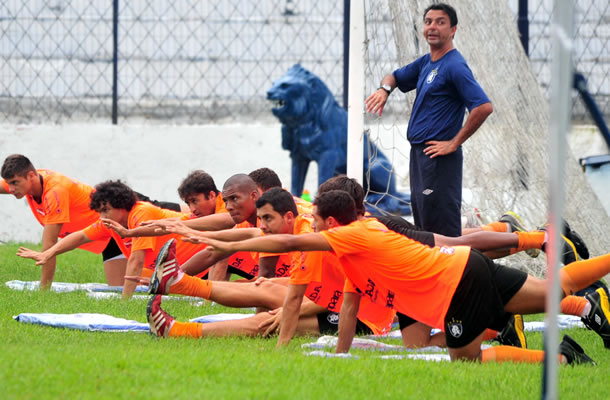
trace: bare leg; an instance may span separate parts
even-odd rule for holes
[[[252,317],[237,320],[223,321],[211,323],[206,323],[202,324],[202,335],[215,337],[226,336],[256,336],[264,334],[264,329],[259,328],[260,324],[267,319],[272,317],[269,313],[260,313]],[[317,316],[299,317],[296,333],[300,335],[320,335]]]
[[[481,346],[485,332],[480,333],[474,340],[467,345],[459,348],[448,348],[449,354],[452,361],[460,360],[471,361],[481,361]]]
[[[528,276],[524,284],[505,306],[505,310],[512,313],[525,314],[539,313],[545,311],[545,305],[547,289],[547,282],[529,275]],[[564,296],[562,292],[562,299]]]
[[[243,283],[227,282],[217,281],[213,282],[210,295],[210,299],[225,306],[241,308],[246,307],[262,307],[266,309],[274,309],[282,307],[287,290],[286,286],[274,283],[269,280],[261,283],[257,285],[253,282]]]
[[[208,279],[214,281],[228,281],[230,275],[227,271],[228,267],[228,259],[224,259],[219,261],[210,268],[208,275]]]
[[[431,327],[422,323],[416,322],[406,327],[401,330],[402,338],[404,346],[408,348],[418,348],[432,346],[446,347],[446,342],[444,333],[439,333],[431,336]]]
[[[107,282],[111,286],[124,286],[124,277],[126,272],[127,260],[125,257],[120,257],[107,260],[103,263]]]
[[[472,247],[480,251],[498,250],[503,249],[517,248],[519,244],[519,236],[513,233],[507,233],[482,231],[459,237],[450,237],[434,234],[435,242],[435,246],[454,246],[463,245]]]

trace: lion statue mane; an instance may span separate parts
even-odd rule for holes
[[[306,175],[310,161],[318,162],[318,184],[322,183],[333,176],[346,173],[347,151],[347,112],[339,106],[331,92],[321,79],[297,63],[287,71],[285,75],[273,83],[267,94],[267,99],[275,103],[271,113],[282,123],[282,147],[289,151],[292,159],[291,176],[291,190],[294,195],[301,196]],[[391,213],[405,215],[410,214],[410,196],[396,191],[392,166],[387,158],[364,134],[364,187],[367,192],[366,202],[370,211],[379,213],[378,209]]]

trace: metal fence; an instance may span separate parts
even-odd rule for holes
[[[342,103],[343,94],[344,20],[344,0],[327,1],[305,0],[190,0],[131,2],[115,0],[117,25],[113,24],[114,2],[54,0],[4,1],[0,2],[0,58],[0,120],[21,123],[80,121],[111,121],[114,86],[117,99],[118,120],[158,120],[176,123],[203,123],[272,118],[264,96],[271,83],[297,62],[319,75]],[[577,0],[575,65],[588,79],[589,88],[606,117],[610,115],[610,6],[607,0]],[[544,90],[548,89],[549,75],[551,0],[529,0],[530,54],[533,68]],[[575,118],[587,117],[578,102],[575,106]],[[515,13],[517,0],[508,0]]]

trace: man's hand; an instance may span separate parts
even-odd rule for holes
[[[269,336],[277,331],[278,333],[281,327],[282,311],[282,307],[269,311],[270,318],[267,319],[259,324],[259,329],[265,329],[263,336],[265,337]]]
[[[16,254],[23,258],[31,259],[36,261],[36,265],[42,265],[48,262],[48,260],[53,257],[50,254],[29,249],[25,247],[20,247]]]
[[[264,282],[267,281],[271,280],[270,279],[265,277],[257,277],[255,281],[254,282],[255,285],[258,286]]]
[[[368,97],[365,101],[366,111],[372,113],[378,114],[380,118],[381,116],[389,95],[384,89],[378,89]]]
[[[140,226],[147,226],[154,227],[156,231],[171,233],[175,232],[169,229],[174,229],[177,223],[180,223],[180,219],[176,217],[177,218],[170,218],[158,220],[153,220],[145,221],[141,222]]]
[[[124,279],[128,281],[135,282],[139,285],[149,286],[150,280],[149,278],[143,278],[140,276],[124,276]]]
[[[208,246],[221,253],[233,253],[232,246],[233,242],[226,242],[213,239],[207,237],[203,237],[197,233],[195,234],[190,234],[183,238],[182,240],[193,243],[198,244],[207,244]]]
[[[433,158],[450,154],[456,151],[458,147],[453,141],[429,141],[425,143],[427,146],[424,150],[424,154],[428,155],[431,158]]]
[[[128,229],[123,226],[119,223],[113,220],[106,218],[100,218],[101,222],[103,223],[106,228],[111,229],[117,233],[121,238],[124,238],[128,236]]]

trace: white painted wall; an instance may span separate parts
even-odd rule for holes
[[[154,199],[179,202],[177,188],[182,180],[191,170],[202,169],[211,174],[220,191],[225,180],[235,173],[248,173],[260,167],[267,167],[276,171],[286,188],[290,188],[290,154],[281,148],[280,124],[239,124],[194,126],[138,125],[69,124],[65,125],[44,125],[28,126],[0,125],[0,163],[10,154],[21,153],[27,156],[37,168],[52,169],[91,185],[110,179],[122,179],[134,189]],[[25,200],[16,200],[12,195],[0,195],[0,241],[40,241],[42,229],[32,216]],[[314,194],[317,187],[317,165],[311,164],[305,186]]]

